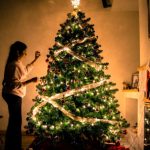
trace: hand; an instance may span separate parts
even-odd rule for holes
[[[31,82],[37,82],[38,81],[38,77],[33,77],[32,79],[31,77]]]
[[[29,84],[34,82],[34,83],[40,80],[39,79],[38,77],[34,77],[22,83],[24,86],[28,85]]]
[[[38,59],[40,57],[41,53],[39,51],[35,51],[35,59]]]

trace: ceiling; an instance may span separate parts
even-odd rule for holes
[[[41,6],[41,8],[43,4],[44,5],[53,12],[55,11],[56,12],[63,10],[67,10],[68,12],[68,9],[72,10],[71,1],[72,0],[0,0],[0,10],[3,9],[7,10],[10,9],[11,11],[12,7],[12,6],[16,6],[16,7],[21,4],[24,5],[28,4],[28,6],[33,7],[37,5]],[[106,8],[104,8],[102,4],[102,0],[80,0],[80,9],[84,10],[99,11],[109,10],[114,11],[138,11],[138,0],[110,0],[112,3],[112,7]]]
[[[119,10],[134,11],[138,11],[138,0],[112,0],[113,2],[112,9],[115,10]]]
[[[112,3],[112,7],[110,8],[103,8],[102,1],[103,0],[80,0],[80,8],[83,9],[88,8],[90,10],[94,10],[99,9],[97,10],[104,9],[111,9],[113,11],[138,11],[138,0],[110,0]],[[56,6],[55,8],[57,9],[56,7],[65,7],[70,8],[71,2],[71,0],[46,0],[48,1],[50,5]]]

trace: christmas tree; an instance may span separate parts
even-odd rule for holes
[[[94,25],[90,23],[91,18],[86,18],[85,13],[78,9],[77,3],[75,3],[73,12],[68,14],[67,20],[62,24],[60,24],[61,28],[57,33],[55,40],[55,44],[49,50],[46,61],[48,64],[47,74],[41,78],[41,82],[37,86],[38,95],[33,100],[35,103],[28,115],[27,119],[28,123],[27,128],[29,133],[33,133],[40,137],[49,137],[53,142],[67,140],[73,143],[81,144],[87,141],[96,141],[100,143],[111,142],[117,141],[120,137],[123,128],[128,126],[128,124],[124,118],[122,118],[118,109],[118,101],[114,96],[117,91],[114,83],[109,80],[111,76],[105,73],[105,71],[108,67],[108,63],[103,61],[101,46],[97,42],[98,36],[95,36]],[[79,1],[71,1],[75,2]]]

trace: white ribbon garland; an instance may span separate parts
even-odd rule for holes
[[[83,123],[92,123],[101,122],[113,124],[117,123],[117,121],[103,119],[93,118],[88,118],[77,116],[76,116],[73,114],[69,112],[62,107],[53,100],[49,101],[50,100],[45,98],[47,97],[43,98],[46,99],[44,100],[50,103],[56,108],[57,108],[67,116],[72,119]]]
[[[59,51],[54,52],[54,56],[58,56],[60,53],[64,51],[75,57],[79,60],[84,62],[90,66],[94,68],[98,71],[102,69],[102,66],[95,63],[96,62],[91,61],[86,58],[82,56],[80,56],[78,55],[69,48],[68,47],[64,47],[64,48],[57,50]]]
[[[99,82],[86,85],[80,88],[75,89],[66,91],[67,92],[60,93],[50,97],[46,96],[42,96],[38,97],[41,98],[45,101],[43,102],[36,107],[33,111],[33,118],[35,117],[38,112],[38,109],[43,106],[47,103],[51,103],[53,106],[57,108],[61,111],[67,116],[72,119],[78,121],[85,123],[92,123],[101,122],[113,124],[118,122],[116,121],[104,119],[92,118],[88,118],[76,116],[73,114],[69,112],[62,107],[54,101],[58,99],[64,99],[62,98],[67,97],[75,94],[80,92],[84,92],[84,91],[98,87],[103,84],[103,83],[105,80]]]
[[[65,51],[71,55],[75,57],[79,60],[84,62],[90,66],[94,68],[98,71],[102,69],[102,66],[95,63],[96,62],[91,61],[88,59],[82,56],[77,55],[76,53],[72,51],[69,47],[66,46],[66,47],[60,43],[59,42],[55,42],[57,43],[55,44],[64,48],[62,48],[54,52],[54,56],[56,57],[57,56],[62,52]],[[88,38],[90,37],[87,37],[82,40],[77,40],[73,41],[72,45],[73,44],[79,44],[83,43],[88,40],[91,40],[95,38],[93,35],[92,37]]]
[[[103,84],[105,80],[102,80],[102,81],[95,83],[89,84],[76,89],[65,91],[67,92],[63,92],[50,97],[46,96],[41,96],[38,98],[42,98],[44,101],[35,108],[33,110],[33,119],[35,118],[37,117],[35,117],[38,112],[39,108],[43,106],[47,103],[53,104],[52,105],[56,108],[57,108],[67,116],[72,119],[83,123],[92,123],[101,122],[113,124],[117,123],[117,121],[104,119],[92,118],[86,118],[84,117],[76,116],[73,114],[64,109],[63,107],[56,103],[58,102],[54,101],[58,99],[64,99],[62,98],[67,97],[73,95],[77,93],[82,92],[98,87]],[[69,47],[64,47],[54,52],[54,55],[55,57],[59,55],[61,52],[65,51],[71,55],[84,62],[92,67],[94,67],[97,71],[102,69],[101,66],[92,61],[88,60],[88,59],[82,56],[77,55],[76,53],[72,51]],[[75,43],[82,43],[93,38],[93,37],[89,38],[83,38],[85,39],[78,41],[73,42]],[[63,45],[57,42],[56,44],[60,46],[64,46]]]

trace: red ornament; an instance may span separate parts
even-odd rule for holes
[[[70,90],[70,86],[68,84],[67,89],[68,90]]]
[[[120,141],[117,141],[115,144],[116,146],[120,146]]]
[[[112,145],[114,146],[111,146],[107,149],[110,150],[129,150],[129,148],[125,148],[124,146],[118,146]]]
[[[48,58],[44,61],[49,62],[49,59]]]
[[[47,55],[47,58],[51,57],[49,56],[51,55]]]
[[[47,90],[43,89],[42,88],[42,92],[45,92]]]
[[[127,134],[127,130],[123,130],[122,132],[123,134]]]
[[[48,65],[48,69],[50,69],[50,67],[52,66]]]

